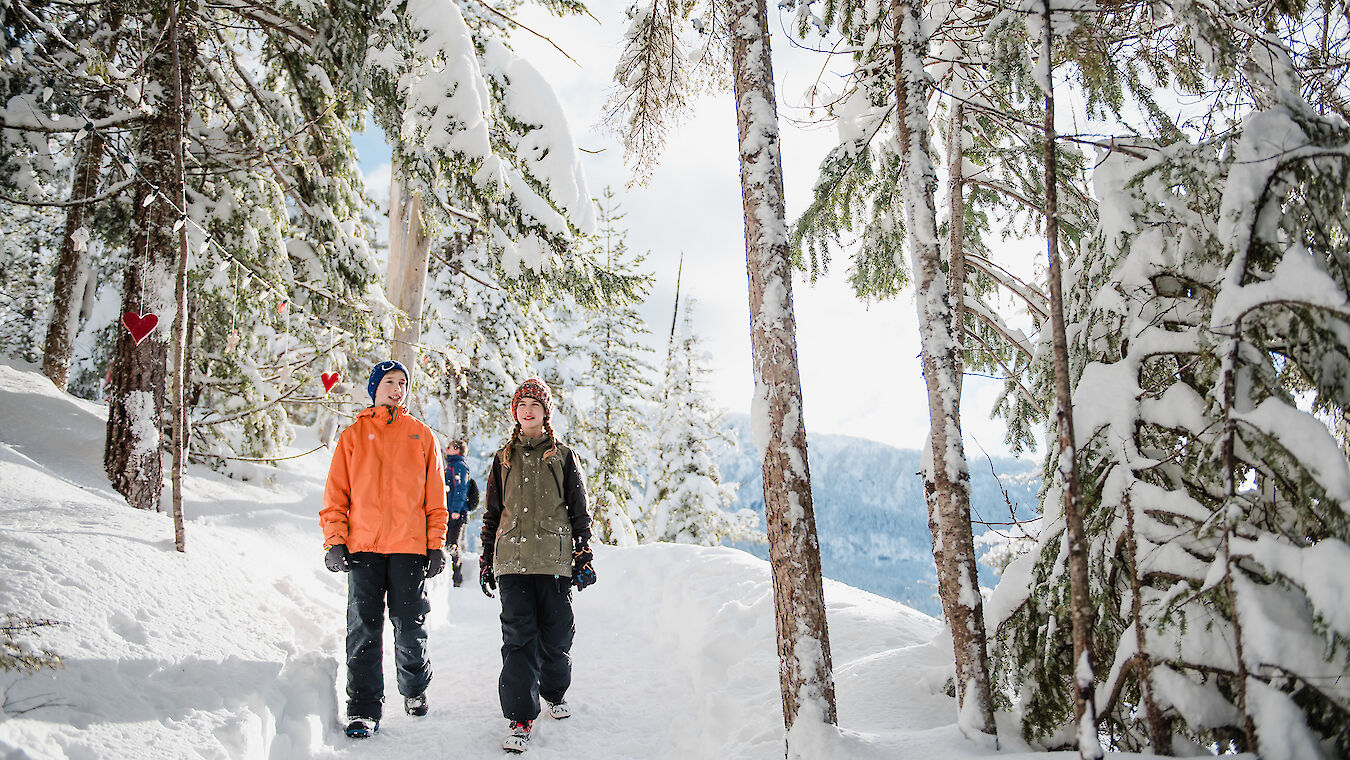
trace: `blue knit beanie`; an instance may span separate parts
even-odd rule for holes
[[[373,368],[368,383],[368,392],[373,402],[374,401],[377,387],[381,381],[385,374],[393,370],[398,370],[403,372],[408,381],[410,388],[412,380],[411,374],[401,362],[394,360],[387,360],[376,364]]]

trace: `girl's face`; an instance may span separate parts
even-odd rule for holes
[[[530,437],[536,437],[542,433],[544,420],[544,407],[538,400],[526,396],[517,404],[515,412],[516,421],[520,424],[523,434]]]
[[[394,406],[401,406],[407,394],[407,377],[401,370],[394,369],[386,373],[377,385],[374,402],[375,406],[389,405]]]

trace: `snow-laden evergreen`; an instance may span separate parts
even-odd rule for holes
[[[621,546],[634,545],[638,540],[631,516],[642,496],[640,469],[642,457],[652,439],[650,422],[653,414],[651,399],[653,369],[646,356],[652,352],[641,342],[650,332],[634,305],[603,305],[588,314],[583,336],[592,347],[590,373],[581,386],[591,391],[588,421],[582,432],[593,454],[587,468],[589,504],[595,537],[601,542]],[[608,187],[597,201],[599,219],[594,254],[612,271],[622,274],[638,274],[645,257],[629,255],[626,241],[627,233],[617,197]]]
[[[1350,188],[1350,130],[1307,111],[1281,107],[1251,115],[1230,137],[1164,147],[1145,160],[1115,153],[1098,169],[1096,180],[1105,213],[1091,252],[1074,263],[1071,321],[1082,361],[1075,380],[1075,422],[1082,438],[1079,460],[1091,552],[1093,598],[1100,615],[1093,634],[1103,676],[1096,689],[1106,727],[1119,747],[1139,747],[1175,735],[1177,744],[1258,747],[1263,757],[1339,757],[1349,750],[1346,639],[1350,634],[1340,601],[1350,564],[1350,462],[1319,411],[1343,408],[1350,356],[1345,197]],[[1029,735],[1052,735],[1073,718],[1065,684],[1073,665],[1052,641],[1064,635],[1068,601],[1060,530],[1045,530],[1037,550],[1012,564],[992,603],[1004,650],[1003,675],[1026,701],[1021,711]],[[1048,498],[1046,526],[1056,524]]]
[[[715,546],[725,541],[762,540],[757,515],[748,509],[731,510],[736,500],[736,485],[722,480],[717,461],[723,448],[734,443],[727,437],[720,412],[712,405],[704,384],[708,359],[692,326],[692,306],[686,301],[679,331],[670,344],[663,382],[658,391],[660,410],[652,436],[653,445],[647,465],[646,510],[635,520],[642,542],[667,541]]]

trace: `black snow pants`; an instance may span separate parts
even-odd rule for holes
[[[351,555],[347,635],[347,715],[381,719],[384,696],[384,682],[382,666],[385,600],[394,632],[395,657],[398,691],[405,696],[414,696],[424,693],[430,681],[432,673],[427,654],[427,636],[424,624],[429,605],[425,591],[426,558],[422,555],[357,552]]]
[[[503,640],[502,652],[503,666],[499,681],[499,694],[504,716],[511,721],[533,721],[540,713],[540,696],[552,703],[561,702],[571,682],[571,663],[570,652],[575,632],[571,596],[571,578],[548,575],[527,575],[509,574],[497,578],[502,606],[501,617]]]

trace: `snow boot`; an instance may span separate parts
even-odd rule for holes
[[[545,701],[548,706],[547,713],[551,718],[559,720],[569,718],[572,714],[570,707],[564,699],[556,703]]]
[[[345,730],[346,737],[354,738],[367,738],[379,731],[379,720],[372,718],[354,716],[349,718]]]
[[[532,721],[511,721],[511,732],[502,743],[502,748],[509,752],[519,754],[526,750],[531,733]]]
[[[427,715],[428,711],[428,705],[425,693],[411,697],[404,697],[404,703],[405,711],[409,716],[421,717]]]

